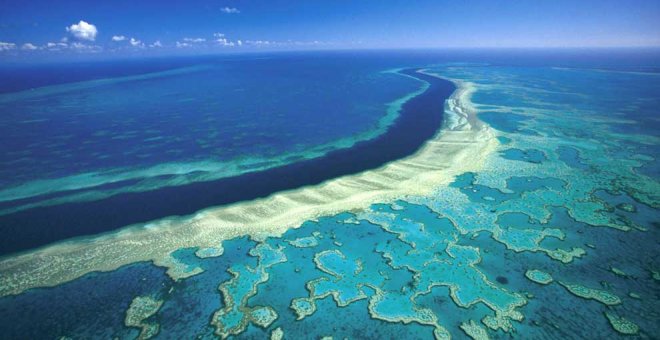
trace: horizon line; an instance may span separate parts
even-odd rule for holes
[[[483,50],[498,51],[515,50],[522,51],[526,50],[533,51],[552,50],[556,51],[599,50],[660,50],[660,45],[602,45],[600,46],[455,46],[391,47],[364,47],[350,48],[346,47],[332,48],[300,48],[262,49],[257,48],[241,50],[205,51],[198,53],[167,53],[175,50],[167,50],[162,53],[151,53],[142,51],[147,53],[104,54],[94,53],[72,53],[56,55],[51,57],[42,55],[42,58],[33,59],[25,58],[23,54],[12,54],[9,58],[0,56],[0,62],[4,63],[1,67],[8,66],[12,64],[32,64],[53,63],[107,61],[113,61],[144,59],[203,57],[242,55],[274,54],[316,52],[344,52],[411,51],[474,51]]]

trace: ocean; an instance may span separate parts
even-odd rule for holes
[[[6,338],[213,338],[218,337],[351,338],[614,338],[632,335],[651,339],[658,335],[660,263],[658,259],[660,192],[659,152],[660,52],[656,50],[566,50],[345,51],[278,53],[10,67],[0,68],[0,89],[0,227],[3,232],[0,263],[0,329]]]

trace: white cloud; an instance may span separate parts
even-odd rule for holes
[[[134,38],[130,38],[129,42],[131,46],[136,47],[143,47],[144,45],[141,41]]]
[[[161,40],[159,40],[155,41],[152,45],[151,43],[150,47],[162,47],[162,45],[160,41]]]
[[[68,48],[68,44],[66,43],[61,42],[57,43],[53,42],[49,42],[42,48],[45,48],[52,51],[58,51],[62,49],[63,48]]]
[[[98,32],[96,26],[92,24],[86,22],[82,20],[77,24],[73,24],[65,29],[69,32],[76,38],[80,40],[94,41]]]
[[[15,43],[1,42],[0,43],[0,51],[12,50],[16,48],[16,44]]]
[[[127,39],[126,37],[122,35],[118,36],[117,37],[116,35],[112,37],[112,41],[118,42],[123,41]]]
[[[221,12],[228,14],[235,14],[240,13],[240,10],[236,9],[238,8],[230,7],[223,7],[225,8],[221,8]]]
[[[183,42],[184,43],[177,41],[176,43],[176,47],[179,48],[183,48],[192,46],[191,44]]]
[[[91,46],[82,43],[76,42],[75,42],[70,45],[71,47],[71,48],[79,50],[89,49],[90,47]]]
[[[271,45],[271,42],[266,40],[248,40],[244,43],[251,45],[255,45],[259,46],[264,45]]]
[[[35,50],[39,48],[31,43],[26,43],[22,45],[21,49],[24,50]]]
[[[284,41],[254,40],[244,40],[243,44],[252,46],[257,47],[282,48],[300,47],[303,46],[307,47],[312,46],[318,47],[327,46],[331,46],[335,44],[332,42],[328,42],[315,40],[313,41],[298,41],[288,40]]]
[[[204,42],[207,40],[203,38],[184,38],[183,40],[184,42],[193,43],[197,43]]]
[[[71,43],[68,47],[74,50],[88,52],[100,52],[102,49],[102,47],[97,45],[89,45],[78,42]]]
[[[225,46],[233,46],[235,45],[234,42],[227,40],[229,39],[224,38],[220,38],[216,40],[220,45]]]
[[[218,32],[213,34],[213,36],[218,39],[214,39],[219,45],[224,46],[232,47],[237,45],[241,47],[242,43],[239,39],[236,43],[228,39],[224,33],[220,33]]]

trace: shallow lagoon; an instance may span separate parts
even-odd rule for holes
[[[278,55],[263,58],[247,57],[178,61],[178,69],[124,76],[121,63],[116,72],[122,76],[45,86],[0,94],[0,130],[2,137],[0,157],[0,213],[4,214],[41,205],[94,200],[126,192],[138,192],[238,175],[321,156],[329,151],[349,147],[357,142],[371,139],[383,133],[398,115],[396,101],[418,90],[422,83],[412,78],[395,74],[383,63],[373,65],[363,58],[354,60],[346,57]],[[81,66],[76,72],[93,76],[94,68]],[[127,61],[125,67],[133,69],[138,62]],[[66,66],[52,65],[52,74]]]
[[[449,79],[471,82],[476,87],[472,100],[476,109],[490,112],[480,117],[494,128],[501,143],[478,172],[462,174],[448,186],[438,188],[429,196],[408,196],[383,204],[376,202],[369,209],[343,213],[308,222],[277,237],[229,240],[222,243],[223,254],[213,257],[202,256],[193,249],[182,249],[173,255],[187,267],[203,269],[196,275],[173,282],[161,269],[147,263],[131,265],[112,272],[92,274],[53,288],[37,288],[14,297],[1,298],[2,310],[13,310],[2,318],[7,334],[19,334],[31,328],[35,319],[65,318],[66,302],[32,305],[36,301],[58,301],[51,298],[89,289],[90,293],[78,295],[76,324],[43,323],[33,335],[85,337],[103,331],[105,336],[137,337],[139,328],[121,326],[133,298],[146,295],[164,303],[145,323],[159,325],[158,339],[196,335],[210,339],[216,334],[233,334],[239,337],[264,337],[282,332],[285,338],[334,336],[338,338],[381,337],[457,337],[507,337],[506,333],[527,338],[617,338],[623,328],[610,324],[620,318],[637,326],[640,338],[653,338],[658,332],[658,270],[658,174],[648,169],[657,169],[657,128],[635,117],[654,117],[660,95],[648,89],[660,89],[660,76],[544,67],[503,67],[495,65],[446,64],[428,70]],[[259,327],[250,312],[265,307],[278,314],[275,320]],[[121,295],[107,301],[108,307],[99,310],[94,296],[110,294],[118,288],[112,282],[123,282]],[[554,281],[543,285],[524,276],[531,269],[549,274]],[[633,102],[644,102],[633,114],[616,114]],[[42,313],[26,319],[27,312]],[[618,86],[595,86],[604,83]]]

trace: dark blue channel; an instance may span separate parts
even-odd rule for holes
[[[0,216],[0,226],[3,236],[0,240],[0,256],[30,249],[65,239],[111,231],[131,224],[150,221],[167,216],[191,214],[205,208],[264,197],[276,192],[318,184],[329,179],[377,168],[391,161],[414,154],[425,142],[433,137],[441,127],[444,102],[455,91],[455,86],[449,81],[417,73],[415,69],[406,69],[399,72],[430,83],[430,87],[424,92],[411,99],[404,104],[400,115],[385,133],[373,139],[357,143],[351,148],[332,151],[321,157],[265,170],[212,181],[192,183],[173,187],[166,187],[144,192],[120,194],[96,201],[71,203],[36,208]]]

